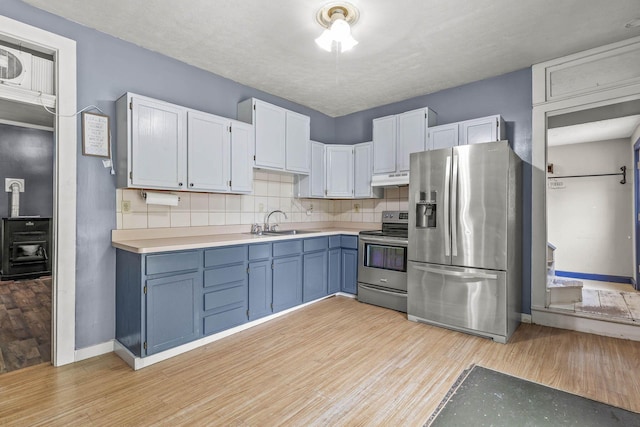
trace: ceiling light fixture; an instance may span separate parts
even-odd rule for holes
[[[325,28],[322,34],[314,40],[322,49],[331,52],[334,46],[342,52],[348,51],[359,43],[351,36],[351,26],[357,22],[359,16],[359,12],[352,4],[344,2],[334,2],[326,5],[318,11],[316,18],[318,23]]]

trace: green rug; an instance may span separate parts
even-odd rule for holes
[[[443,426],[516,426],[520,427],[531,426],[612,426],[629,427],[640,426],[640,414],[609,405],[488,369],[474,365],[461,374],[436,410],[428,420],[426,426],[432,427]]]

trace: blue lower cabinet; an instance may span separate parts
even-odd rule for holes
[[[328,252],[328,294],[333,294],[341,291],[341,248],[331,249]]]
[[[274,313],[293,307],[302,303],[302,283],[303,279],[302,258],[300,255],[273,259],[273,291],[272,300]]]
[[[303,285],[303,302],[308,302],[326,296],[328,292],[328,251],[322,251],[320,252],[305,253],[303,257],[303,266],[304,270]]]
[[[237,326],[247,321],[248,291],[248,277],[246,263],[239,264],[204,270],[203,307],[202,322],[203,335],[207,335]],[[239,260],[245,260],[241,256]]]
[[[198,338],[200,332],[199,325],[199,312],[198,308],[201,295],[201,275],[197,272],[189,273],[147,280],[145,296],[146,302],[146,329],[145,354],[149,355],[180,345]]]
[[[271,260],[265,260],[249,263],[248,274],[248,316],[249,320],[254,320],[263,317],[272,313],[272,264]]]
[[[341,268],[341,290],[346,293],[357,294],[357,273],[358,261],[357,250],[349,249],[342,249]]]

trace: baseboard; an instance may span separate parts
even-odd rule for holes
[[[529,314],[521,313],[521,323],[525,323],[530,324],[532,323],[532,318],[531,314]]]
[[[340,292],[335,293],[337,294],[333,294],[337,296],[342,296],[354,299],[358,296],[350,293]]]
[[[74,362],[76,362],[94,357],[113,352],[115,340],[113,339],[106,342],[92,346],[80,349],[76,349],[74,355]]]
[[[597,274],[575,272],[563,271],[555,270],[555,276],[560,277],[565,277],[588,280],[608,282],[617,283],[632,284],[633,280],[631,277]]]
[[[636,341],[640,341],[640,327],[632,321],[627,322],[621,321],[597,319],[585,316],[580,316],[575,314],[563,313],[548,309],[539,307],[532,307],[532,323],[552,327],[599,335]]]

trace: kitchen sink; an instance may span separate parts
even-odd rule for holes
[[[279,230],[277,231],[264,231],[263,234],[266,235],[293,235],[302,234],[315,233],[318,231],[310,230]]]

